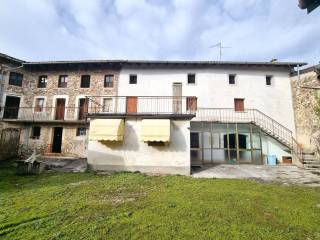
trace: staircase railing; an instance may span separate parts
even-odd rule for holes
[[[246,109],[243,111],[236,111],[232,108],[198,108],[196,116],[195,121],[215,121],[219,122],[240,123],[246,123],[251,122],[255,124],[260,127],[263,131],[272,136],[285,145],[291,149],[292,153],[299,161],[303,162],[302,150],[300,146],[294,138],[292,131],[262,112],[256,109]]]

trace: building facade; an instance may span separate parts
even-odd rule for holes
[[[294,67],[305,65],[301,63],[259,62],[250,62],[144,61],[73,61],[71,62],[21,62],[22,67],[8,72],[5,78],[2,99],[3,105],[0,118],[3,123],[18,125],[20,132],[20,150],[27,151],[35,149],[44,154],[53,154],[83,157],[87,157],[89,166],[94,170],[131,171],[178,174],[188,175],[192,166],[201,166],[219,164],[266,164],[267,158],[273,155],[280,164],[292,159],[295,164],[300,164],[301,149],[296,141],[296,131],[290,77]]]

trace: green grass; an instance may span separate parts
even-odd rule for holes
[[[187,177],[172,176],[168,177],[153,177],[136,174],[123,173],[110,176],[100,176],[89,173],[45,173],[38,176],[15,176],[13,168],[6,166],[0,166],[0,239],[135,239],[280,239],[320,239],[320,210],[317,206],[320,202],[320,190],[310,188],[281,186],[273,184],[264,184],[252,181],[238,180],[194,179]]]

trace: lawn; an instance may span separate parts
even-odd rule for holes
[[[274,184],[264,184],[253,181],[241,180],[194,179],[188,177],[175,176],[159,177],[153,177],[140,174],[120,173],[109,176],[95,175],[91,173],[45,173],[38,176],[31,176],[23,177],[14,175],[13,168],[2,164],[0,168],[0,239],[135,239],[281,239],[320,239],[320,208],[316,206],[320,203],[320,189],[315,189],[303,187],[282,186]]]

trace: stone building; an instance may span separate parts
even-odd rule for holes
[[[296,126],[297,138],[298,142],[303,146],[304,152],[311,154],[315,153],[320,160],[320,116],[316,113],[316,109],[319,105],[320,93],[320,65],[316,65],[305,69],[298,72],[294,72],[291,78],[292,82],[293,102],[295,114],[295,122]]]
[[[50,154],[61,154],[65,156],[74,156],[85,157],[86,153],[86,137],[88,126],[85,116],[88,106],[88,96],[113,96],[117,95],[118,80],[120,65],[115,62],[101,61],[52,62],[30,63],[21,61],[20,66],[10,69],[3,74],[2,109],[0,117],[2,124],[6,123],[8,129],[8,126],[14,126],[20,130],[20,150],[23,152],[28,152],[34,149],[41,153]]]

